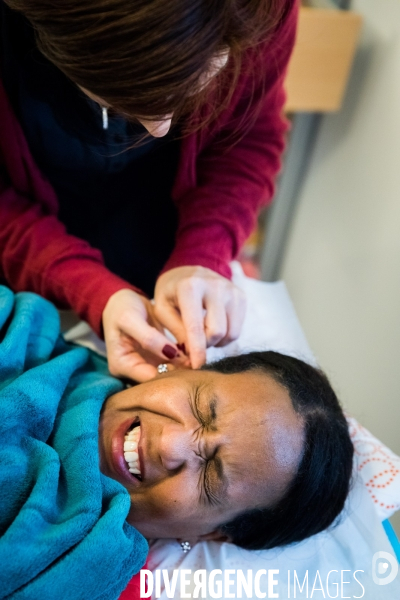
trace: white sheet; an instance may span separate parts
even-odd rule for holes
[[[374,582],[372,575],[373,554],[384,551],[394,558],[394,553],[380,521],[400,508],[400,459],[354,420],[349,418],[349,424],[356,450],[353,487],[338,526],[291,547],[269,551],[249,552],[229,544],[199,543],[185,556],[176,541],[158,541],[152,544],[149,560],[151,570],[167,569],[171,577],[173,569],[242,570],[278,569],[280,573],[274,576],[279,583],[273,588],[280,598],[363,598],[369,600],[400,600],[400,575],[388,585],[380,585]],[[297,318],[283,282],[268,284],[245,278],[238,264],[234,268],[234,281],[245,291],[248,303],[242,337],[225,348],[210,348],[206,354],[209,361],[248,350],[271,349],[298,357],[312,364],[316,363]],[[66,338],[104,353],[104,346],[85,324],[81,324],[69,331]],[[384,573],[376,573],[377,581],[386,577],[392,568],[386,558],[377,561],[377,568],[383,564]],[[294,596],[294,570],[301,585],[308,570],[308,594],[305,585],[301,593],[298,585]],[[260,581],[260,590],[268,595],[267,578],[263,576]],[[164,589],[160,598],[168,598]],[[291,584],[288,588],[288,574],[289,570]],[[187,586],[188,594],[194,586]],[[179,590],[173,597],[180,598]],[[208,591],[206,598],[213,598]]]
[[[339,593],[339,597],[360,597],[370,600],[400,600],[400,584],[398,580],[386,586],[377,586],[372,579],[371,569],[374,552],[383,551],[393,554],[392,549],[363,484],[358,481],[353,490],[341,523],[335,528],[288,548],[254,552],[246,551],[229,544],[199,543],[185,556],[176,541],[157,541],[151,548],[149,566],[150,570],[167,569],[171,575],[173,569],[190,569],[194,571],[199,569],[244,570],[250,569],[254,572],[263,569],[279,569],[277,586],[274,591],[279,593],[279,598],[324,598],[335,597],[336,591],[334,581],[339,582],[343,571],[343,579],[352,583],[343,585],[343,594]],[[301,594],[298,586],[294,596],[294,570],[302,584],[307,570],[309,578],[308,596],[304,588]],[[317,587],[323,587],[325,591],[312,591],[313,583],[317,577]],[[267,593],[264,576],[261,589]],[[290,570],[290,596],[287,581]],[[354,580],[354,574],[362,584],[363,588]],[[335,569],[339,572],[330,574],[327,584],[328,573]],[[322,586],[318,579],[317,571],[321,578]],[[160,598],[168,598],[164,592]]]

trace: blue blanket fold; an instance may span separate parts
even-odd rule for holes
[[[117,598],[130,579],[144,563],[148,548],[146,540],[125,521],[130,505],[128,492],[117,482],[101,474],[99,467],[98,442],[98,426],[101,407],[106,397],[123,389],[121,382],[109,376],[105,362],[85,349],[66,344],[59,334],[58,312],[50,303],[31,293],[14,294],[4,287],[0,288],[0,598],[41,600],[59,598],[64,600],[111,599]]]

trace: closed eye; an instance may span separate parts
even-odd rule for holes
[[[204,457],[200,449],[198,455],[203,459],[204,463],[202,466],[203,477],[201,487],[210,505],[218,505],[222,503],[224,498],[228,483],[224,473],[222,462],[218,455],[218,448],[215,448],[212,456]],[[214,393],[207,394],[207,402],[201,397],[203,390],[209,386],[201,385],[197,385],[194,389],[192,400],[192,411],[203,429],[216,431],[217,408],[218,400]],[[207,406],[207,413],[203,412],[201,406],[204,402]]]
[[[213,463],[214,459],[212,459],[207,461],[206,466],[204,470],[204,490],[208,500],[209,504],[215,506],[221,504],[221,500],[218,493],[216,493],[215,486],[215,477],[212,477]]]

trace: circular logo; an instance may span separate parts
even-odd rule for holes
[[[397,576],[399,568],[396,558],[389,553],[384,551],[379,551],[374,554],[372,561],[372,577],[375,584],[380,585],[386,585],[391,583]]]

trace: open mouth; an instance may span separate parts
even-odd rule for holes
[[[124,456],[125,460],[128,465],[129,471],[132,475],[140,481],[142,481],[142,475],[140,465],[138,449],[139,442],[141,433],[141,427],[139,421],[134,423],[132,427],[126,434],[124,440]]]

